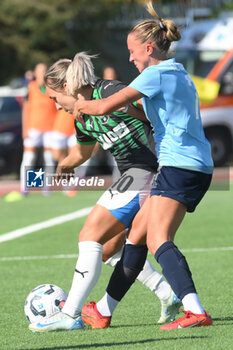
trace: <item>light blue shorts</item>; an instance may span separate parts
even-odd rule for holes
[[[154,173],[150,172],[146,170],[135,168],[131,168],[123,173],[120,177],[100,198],[97,203],[98,204],[104,207],[122,223],[127,227],[130,225],[146,198],[150,194],[151,185]]]

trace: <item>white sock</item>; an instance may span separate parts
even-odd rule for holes
[[[43,154],[44,163],[45,167],[52,167],[52,169],[55,165],[55,163],[52,152],[51,150],[45,150]],[[50,170],[49,172],[51,172]]]
[[[162,278],[161,279],[156,287],[155,293],[161,301],[165,301],[166,300],[171,296],[172,290],[169,284]]]
[[[96,306],[97,306],[97,310],[102,314],[100,315],[107,316],[111,316],[113,313],[119,302],[113,298],[106,292],[102,299],[98,302]]]
[[[117,263],[120,259],[122,255],[123,250],[123,246],[121,249],[106,261],[105,264],[111,266],[111,267],[115,267]]]
[[[20,191],[23,193],[27,191],[26,188],[26,167],[33,167],[35,163],[36,157],[36,153],[32,151],[24,151],[20,169]]]
[[[169,284],[164,280],[162,276],[154,267],[149,261],[147,258],[143,268],[143,269],[138,276],[137,279],[148,288],[157,295],[160,300],[164,300],[168,298],[169,297],[171,292],[171,288]]]
[[[186,295],[185,296],[182,300],[182,301],[184,308],[185,311],[190,311],[196,314],[204,314],[204,310],[201,304],[197,294],[195,293],[190,293]]]
[[[138,276],[137,279],[139,281],[157,295],[160,300],[165,300],[170,296],[171,292],[171,288],[169,284],[164,280],[162,276],[147,259],[144,265],[143,269]],[[120,259],[122,254],[123,248],[123,246],[119,251],[105,262],[105,264],[114,267]]]
[[[44,164],[44,170],[47,178],[50,178],[51,176],[51,174],[53,174],[55,170],[55,163],[52,152],[51,150],[45,150],[43,154]],[[44,189],[44,193],[46,193],[50,190],[49,186],[45,186]],[[49,181],[50,183],[50,180]]]
[[[96,242],[90,241],[83,242],[79,242],[79,256],[77,261],[76,268],[79,272],[75,271],[71,288],[67,299],[62,311],[67,314],[73,317],[80,315],[85,302],[88,296],[95,285],[99,277],[101,271],[102,263],[102,245]]]

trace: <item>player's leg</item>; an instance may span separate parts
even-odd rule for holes
[[[26,186],[26,171],[27,167],[29,169],[34,166],[36,159],[37,149],[34,147],[24,147],[23,156],[20,168],[20,191],[22,194],[26,194],[28,192]]]
[[[80,233],[79,242],[79,256],[76,265],[71,288],[67,299],[62,311],[56,315],[52,316],[40,323],[28,325],[30,330],[38,332],[45,331],[45,332],[60,329],[69,330],[74,329],[77,325],[77,329],[81,329],[80,322],[79,322],[82,309],[85,301],[98,279],[101,271],[102,261],[102,246],[106,241],[125,229],[126,225],[123,223],[107,209],[99,204],[97,204],[90,213]],[[132,198],[128,199],[123,208],[123,212],[118,215],[129,224],[130,216],[128,213],[133,208],[138,206],[138,198],[133,194]],[[108,201],[107,198],[112,202],[118,201],[118,197],[112,198],[111,193],[108,189],[101,197],[100,199],[107,207],[111,206]],[[120,203],[116,203],[112,205],[115,207]],[[129,206],[128,210],[124,210],[126,206]]]
[[[64,312],[72,316],[80,314],[85,301],[98,278],[101,270],[102,260],[102,245],[125,229],[131,222],[135,214],[139,209],[139,198],[138,191],[126,191],[130,188],[125,183],[125,174],[120,178],[116,184],[121,184],[123,179],[125,191],[119,192],[115,184],[103,194],[89,215],[79,235],[79,257],[77,262],[72,285],[68,298],[63,309]],[[134,180],[133,177],[130,183],[131,186]],[[113,194],[112,187],[116,189]],[[80,273],[87,271],[89,273]]]
[[[59,164],[75,147],[75,135],[69,136],[61,132],[57,131],[53,131],[52,134],[53,141],[52,144],[52,152],[54,160]],[[77,192],[75,188],[73,186],[68,188],[66,187],[68,186],[63,186],[62,189],[64,194],[65,194],[70,197],[71,197],[75,196]]]
[[[28,132],[28,137],[24,139],[24,149],[23,156],[20,169],[20,190],[22,194],[26,194],[28,192],[26,186],[26,171],[27,169],[31,170],[35,165],[38,149],[41,146],[42,142],[41,137],[41,133],[37,130],[33,129],[29,129]]]
[[[133,283],[138,272],[138,265],[142,258],[143,252],[142,248],[145,241],[145,237],[147,224],[147,216],[149,201],[148,199],[144,204],[142,208],[137,214],[133,222],[129,236],[129,240],[125,247],[126,260],[118,263],[107,287],[107,291],[102,299],[96,304],[92,302],[90,305],[85,305],[82,312],[84,322],[90,325],[94,328],[104,328],[109,326],[111,321],[111,317],[118,303]],[[149,288],[153,290],[155,289],[160,296],[162,304],[162,311],[159,323],[161,323],[174,318],[178,311],[180,305],[180,301],[174,294],[167,282],[163,280],[162,276],[154,269],[150,263],[146,261],[142,272],[138,276],[140,281],[145,284]],[[131,273],[130,253],[136,256],[135,266],[133,266],[133,272]],[[114,258],[113,261],[115,266],[118,259]],[[142,251],[137,251],[139,249]]]
[[[42,132],[43,155],[44,169],[47,178],[48,177],[53,176],[55,169],[55,161],[53,155],[52,146],[53,148],[53,133],[52,131]],[[50,189],[49,187],[45,187],[43,190],[43,194],[48,196]]]
[[[139,209],[139,196],[138,191],[128,191],[130,187],[134,182],[134,177],[127,174],[123,174],[121,179],[116,183],[116,189],[113,194],[112,188],[106,191],[90,214],[83,227],[80,233],[79,242],[79,255],[75,270],[72,285],[67,300],[63,309],[63,313],[68,315],[74,319],[78,319],[85,301],[97,281],[100,274],[102,262],[102,245],[128,226]],[[61,320],[56,320],[56,324],[62,322],[64,329],[70,330],[70,324],[61,318]],[[47,320],[44,323],[46,332],[55,328],[47,324],[51,321],[54,325],[55,321]],[[30,329],[36,331],[41,328],[41,325],[30,325]],[[144,171],[146,178],[152,174]],[[117,190],[119,183],[121,186],[121,191]],[[147,252],[147,248],[143,245],[143,251]],[[140,271],[143,267],[140,260]],[[143,173],[140,173],[140,179]]]
[[[187,293],[188,297],[185,308],[189,303],[188,308],[192,313],[199,314],[205,314],[204,310],[198,298],[188,265],[184,256],[173,243],[174,237],[177,230],[181,223],[186,212],[186,207],[181,203],[169,198],[158,196],[153,196],[151,199],[150,212],[150,219],[148,225],[148,230],[147,243],[150,250],[162,267],[164,275],[175,292],[181,298],[183,305],[187,298],[183,297],[183,293]]]
[[[168,325],[161,327],[161,329],[170,329],[182,327],[191,327],[212,324],[211,318],[205,314],[204,310],[199,300],[186,259],[173,242],[176,233],[187,211],[194,211],[195,207],[199,202],[208,188],[210,179],[208,175],[184,170],[164,167],[159,174],[156,180],[156,187],[152,188],[150,201],[147,232],[147,244],[149,249],[161,266],[164,275],[176,294],[182,301],[184,308],[187,312],[184,317]]]
[[[103,254],[102,259],[105,264],[114,267],[118,261],[119,261],[122,254],[123,246],[126,240],[127,234],[127,230],[124,230],[103,245]]]
[[[81,314],[81,311],[86,299],[96,283],[100,275],[102,264],[102,245],[125,228],[125,226],[106,209],[97,204],[89,215],[83,227],[80,232],[79,239],[79,256],[76,265],[72,285],[67,300],[63,309],[63,312],[68,314],[73,317]]]
[[[67,156],[68,152],[67,141],[67,137],[66,135],[62,133],[57,131],[53,131],[52,134],[52,149],[53,159],[58,163],[60,162]]]
[[[166,315],[174,319],[174,315],[177,313],[178,305],[178,299],[171,290],[170,286],[162,279],[160,274],[155,270],[148,261],[143,267],[142,261],[146,253],[145,240],[145,236],[147,221],[147,214],[146,203],[136,216],[133,222],[130,234],[133,237],[124,248],[125,257],[124,264],[122,261],[118,263],[112,276],[106,293],[102,299],[98,302],[98,310],[93,302],[90,306],[86,305],[83,311],[86,315],[90,311],[92,314],[96,312],[100,315],[98,324],[90,324],[95,328],[101,328],[107,326],[109,326],[110,322],[106,317],[110,318],[118,303],[131,285],[140,272],[139,280],[143,283],[148,286],[148,288],[157,290],[162,302],[162,313],[159,322],[163,322],[167,320],[165,314],[167,311],[168,306],[176,304],[176,308],[172,311],[172,316],[170,312]],[[118,252],[118,257],[113,257],[112,261],[115,264],[120,257]],[[131,267],[130,256],[133,253],[134,264]],[[124,279],[124,283],[118,283],[118,279],[122,279],[122,275]],[[147,195],[145,191],[140,191],[140,194],[145,194],[145,199]],[[101,314],[97,311],[99,310],[105,319],[101,320]],[[83,318],[87,322],[90,315]],[[111,192],[114,196],[115,194],[113,190]],[[140,201],[142,196],[139,196]],[[140,273],[142,269],[144,270]]]
[[[132,244],[127,240],[123,250],[121,260],[117,262],[116,266],[110,280],[104,296],[99,302],[98,305],[100,309],[97,309],[96,303],[90,303],[90,305],[85,305],[82,312],[84,322],[90,325],[94,328],[104,328],[109,326],[111,321],[111,316],[120,300],[130,287],[140,272],[143,268],[147,254],[147,247],[144,243],[146,239],[145,236],[146,232],[144,231],[141,236],[137,245]],[[132,230],[138,227],[146,229],[146,217],[144,209],[146,209],[146,201],[141,209],[136,215],[132,225]],[[132,252],[133,256],[130,256]]]
[[[121,259],[117,264],[110,280],[109,286],[107,288],[107,294],[108,302],[110,296],[110,304],[111,313],[115,309],[111,307],[116,305],[116,301],[119,302],[124,294],[125,294],[138,275],[142,271],[147,255],[147,248],[145,244],[146,226],[146,200],[141,210],[139,212],[140,204],[140,193],[149,187],[144,184],[150,185],[153,174],[139,169],[130,169],[122,178],[120,182],[116,182],[110,190],[111,196],[116,198],[119,193],[118,188],[124,188],[125,184],[127,181],[134,184],[130,187],[135,191],[128,190],[126,193],[127,197],[135,192],[136,188],[139,189],[138,194],[133,198],[139,201],[135,212],[134,210],[130,210],[131,217],[129,223],[133,220],[132,229],[138,230],[142,233],[140,238],[135,238],[136,242],[127,241],[124,247]],[[119,214],[113,208],[112,212],[115,212],[115,216]],[[122,280],[119,286],[119,280]],[[129,215],[125,216],[129,219]],[[133,183],[132,178],[135,182]],[[124,202],[123,198],[122,202]]]
[[[155,268],[147,258],[143,268],[136,279],[151,290],[159,299],[161,303],[161,314],[158,323],[162,323],[174,320],[175,316],[176,315],[181,304],[168,283],[164,280],[162,276]],[[125,230],[109,241],[104,244],[103,249],[103,260],[105,264],[110,266],[115,267],[117,263],[121,258],[123,250],[123,245],[125,242],[126,236],[128,232]],[[116,302],[113,303],[115,307],[114,308],[109,305],[109,298],[107,292],[102,299],[97,303],[97,310],[104,316],[111,316],[117,304]]]
[[[74,273],[72,284],[65,304],[62,311],[45,319],[43,322],[29,325],[29,329],[35,332],[44,332],[60,330],[82,329],[83,325],[81,321],[81,312],[86,299],[95,285],[101,273],[102,261],[102,245],[106,241],[125,229],[125,226],[106,209],[97,204],[90,213],[80,233],[79,246],[79,254]]]

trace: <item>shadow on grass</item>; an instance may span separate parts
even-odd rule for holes
[[[213,322],[213,326],[228,326],[233,324],[233,317],[222,317],[220,318],[212,318]]]
[[[108,347],[120,346],[124,346],[131,345],[136,344],[134,345],[141,344],[156,343],[162,341],[186,340],[190,339],[191,340],[202,339],[206,339],[209,337],[205,336],[187,336],[181,338],[179,336],[175,338],[170,338],[150,339],[146,339],[132,342],[132,341],[119,342],[101,343],[85,344],[81,344],[70,346],[47,347],[35,348],[34,349],[30,348],[20,349],[23,350],[57,350],[86,349],[96,349],[105,347],[110,346]]]
[[[220,318],[212,318],[213,321],[233,321],[233,317],[222,317]]]
[[[112,325],[111,323],[111,328],[109,329],[113,330],[111,329],[126,328],[130,328],[141,327],[150,326],[154,327],[156,326],[160,327],[162,325],[157,324],[156,325],[154,321],[153,323],[141,323],[140,325],[138,324],[124,324]],[[92,329],[92,327],[86,324],[85,325],[85,329],[89,329],[88,330]]]

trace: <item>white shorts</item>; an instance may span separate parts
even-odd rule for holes
[[[44,132],[39,131],[41,130],[33,129],[29,129],[28,132],[28,136],[25,140],[24,138],[24,146],[27,147],[37,147],[52,148],[53,143],[53,139],[52,135],[53,133],[52,131]]]
[[[145,200],[150,193],[151,186],[154,174],[154,173],[141,169],[135,168],[131,168],[123,173],[119,179],[106,191],[104,193],[96,203],[106,208],[110,212],[121,222],[127,227],[129,226]]]
[[[55,149],[65,149],[73,147],[76,145],[76,138],[75,134],[70,135],[68,136],[60,132],[56,131],[54,131],[52,136],[53,140],[53,144],[52,148]]]

